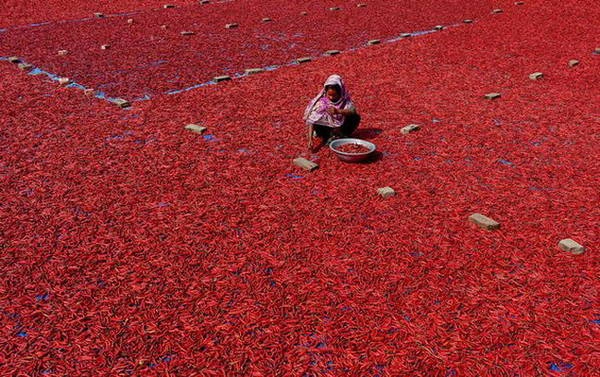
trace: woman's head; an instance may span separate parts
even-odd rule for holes
[[[341,89],[339,85],[326,85],[325,88],[325,92],[327,97],[330,101],[335,103],[336,102],[341,98]]]

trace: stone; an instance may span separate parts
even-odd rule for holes
[[[416,124],[409,124],[401,129],[401,133],[404,134],[409,134],[409,133],[417,131],[421,129],[421,126]]]
[[[199,3],[205,5],[203,4],[208,4],[211,2],[208,0],[200,0]]]
[[[369,45],[376,45],[381,43],[381,41],[377,39],[372,39],[374,40],[370,40],[366,43]]]
[[[26,70],[27,71],[33,69],[33,65],[26,63],[18,63],[18,68],[22,70]]]
[[[239,25],[236,23],[228,23],[230,24],[226,24],[225,27],[226,29],[230,29],[237,28]]]
[[[270,22],[273,20],[270,18],[266,17],[262,19],[263,24],[264,23]]]
[[[231,77],[227,75],[223,75],[221,76],[217,76],[213,78],[213,81],[218,82],[226,81],[231,80]]]
[[[361,3],[357,4],[358,9],[359,8],[362,8],[367,6],[367,4]]]
[[[128,25],[129,24],[133,24],[134,20],[130,18],[130,19],[127,20]]]
[[[246,68],[245,73],[249,75],[256,74],[264,72],[264,69],[260,68],[250,68],[252,69],[247,69]]]
[[[171,4],[167,4],[163,5],[163,8],[166,9],[170,9],[175,8],[175,5]]]
[[[192,31],[182,31],[179,33],[183,36],[188,36],[193,35],[196,33]]]
[[[571,61],[570,59],[568,63],[569,67],[574,67],[578,65],[579,65],[580,62],[578,60],[572,59]]]
[[[94,16],[97,18],[103,18],[106,16],[103,13],[97,12],[93,14],[95,15]]]
[[[117,98],[111,101],[114,103],[119,107],[122,108],[126,108],[131,106],[131,103],[125,99]]]
[[[189,130],[193,132],[201,134],[206,131],[207,128],[206,127],[194,124],[189,124],[185,126],[185,129]]]
[[[538,80],[542,78],[544,76],[542,72],[535,72],[531,74],[530,73],[529,78],[532,80]]]
[[[408,38],[412,36],[412,34],[410,33],[404,33],[400,34],[400,37],[403,38]]]
[[[471,19],[464,19],[463,22],[464,23],[468,24],[473,23],[473,20]]]
[[[61,85],[67,85],[71,83],[71,80],[68,78],[66,77],[62,77],[58,79],[58,83]]]
[[[301,13],[300,11],[300,15],[305,16],[309,15],[308,14],[306,11],[302,11]]]
[[[101,45],[101,49],[103,50],[107,50],[110,49],[111,45],[107,44],[103,44],[105,45]]]
[[[513,4],[518,5],[523,5],[526,4],[522,1],[517,1]]]
[[[336,7],[330,7],[329,10],[332,11],[336,11],[340,10],[340,7],[334,6]]]
[[[167,25],[161,25],[161,29],[166,30],[167,29]]]
[[[489,100],[493,100],[498,98],[502,96],[501,95],[500,93],[488,93],[487,95],[486,93],[484,97]]]
[[[498,8],[491,11],[493,12],[491,13],[496,14],[503,13],[503,10]]]
[[[598,55],[600,55],[600,47],[596,47],[594,51],[593,50],[593,54]]]
[[[494,220],[488,217],[478,213],[473,214],[469,216],[469,221],[470,221],[475,224],[482,228],[489,230],[493,230],[498,229],[500,228],[500,224]]]
[[[300,167],[305,170],[309,171],[313,171],[319,167],[319,165],[311,161],[301,157],[294,159],[293,162],[295,165]]]
[[[568,239],[564,239],[559,242],[558,246],[561,250],[569,252],[576,255],[579,255],[585,252],[585,248],[581,245],[575,241],[569,238]]]
[[[68,55],[68,50],[59,50],[58,53],[59,56],[64,56]]]
[[[12,63],[15,63],[16,64],[21,62],[20,58],[15,56],[10,56],[9,58],[8,56],[8,61]]]
[[[325,55],[331,56],[336,55],[341,53],[341,51],[339,50],[329,50],[325,52]]]
[[[384,198],[388,198],[396,195],[395,191],[390,187],[388,186],[385,187],[379,188],[377,191],[378,195],[379,195]]]
[[[437,25],[433,28],[436,30],[440,31],[444,29],[444,26],[442,25]]]
[[[302,63],[306,63],[311,61],[313,59],[310,57],[301,57],[296,59],[296,62],[300,64]]]
[[[95,95],[95,91],[96,90],[92,89],[89,88],[84,90],[84,95],[89,96],[93,96]]]

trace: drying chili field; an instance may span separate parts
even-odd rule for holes
[[[600,4],[594,0],[459,1],[305,0],[173,1],[168,8],[164,1],[6,1],[0,15],[0,376],[538,376],[599,376],[600,364],[599,242],[600,238]],[[302,112],[326,79],[333,72],[342,75],[363,118],[356,136],[377,144],[378,154],[368,163],[344,164],[327,147],[308,152]],[[478,212],[500,223],[498,230],[479,227],[468,219]],[[564,251],[558,243],[570,238],[585,248],[583,253]],[[315,162],[320,168],[306,172],[292,162],[300,156]],[[396,195],[383,198],[377,191],[390,186]],[[190,123],[207,128],[201,133],[185,128]],[[410,123],[421,127],[417,132],[401,132]]]

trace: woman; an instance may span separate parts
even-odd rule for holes
[[[351,135],[359,125],[360,119],[355,107],[341,77],[334,74],[327,79],[321,91],[308,105],[304,113],[304,119],[308,126],[308,148],[312,150],[313,132],[318,137],[322,138],[326,143],[333,138],[340,136],[346,137]]]

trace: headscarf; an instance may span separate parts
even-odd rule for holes
[[[304,114],[304,120],[308,123],[314,123],[324,125],[331,127],[340,127],[343,123],[345,119],[344,115],[338,114],[332,115],[327,112],[327,108],[331,107],[335,107],[338,109],[347,109],[354,106],[351,99],[350,95],[345,86],[341,76],[335,74],[328,77],[320,92],[309,104],[306,108]],[[333,104],[326,95],[326,87],[335,85],[340,88],[340,99]]]

